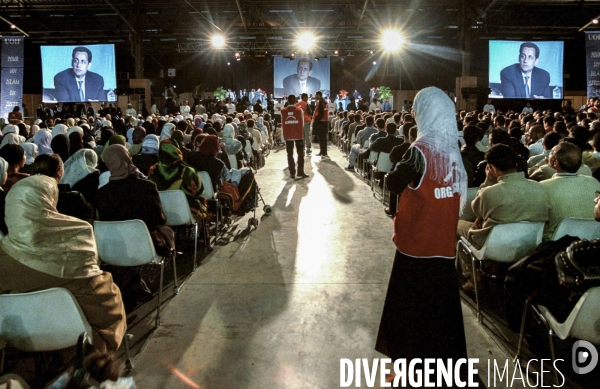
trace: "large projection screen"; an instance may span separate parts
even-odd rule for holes
[[[564,43],[560,41],[509,41],[489,40],[489,88],[491,89],[490,98],[504,98],[563,99],[563,69]],[[525,76],[527,76],[527,87],[525,83]]]
[[[316,59],[310,56],[304,56],[298,55],[294,60],[280,56],[274,56],[274,97],[279,98],[292,94],[298,95],[302,92],[300,80],[305,80],[305,92],[310,95],[314,95],[319,90],[322,92],[324,97],[330,95],[330,61],[329,57]],[[306,66],[308,69],[308,78],[305,77]]]
[[[69,102],[105,101],[116,101],[116,96],[113,92],[116,88],[116,72],[114,44],[97,44],[92,45],[46,46],[41,46],[43,89],[43,96],[42,101],[46,103]],[[87,61],[86,48],[91,54],[91,61]],[[79,85],[84,85],[82,92]],[[83,84],[79,84],[79,80],[83,80]],[[81,50],[74,52],[77,47]]]

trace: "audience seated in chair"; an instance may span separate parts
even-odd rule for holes
[[[183,162],[182,155],[174,140],[166,139],[160,142],[159,153],[159,162],[150,168],[148,177],[150,181],[156,183],[158,191],[171,190],[182,190],[186,195],[191,212],[195,219],[200,220],[206,217],[206,207],[202,198],[203,188],[203,184],[195,170]]]
[[[56,287],[65,287],[73,293],[92,327],[94,347],[101,351],[116,351],[125,335],[126,327],[125,312],[119,289],[113,282],[111,274],[99,269],[96,245],[91,224],[57,212],[56,205],[58,198],[57,179],[37,173],[16,183],[7,196],[6,200],[11,206],[6,208],[6,221],[10,234],[0,241],[0,293],[24,293]]]
[[[593,219],[595,193],[600,190],[600,183],[592,177],[577,174],[582,162],[582,151],[572,143],[562,141],[553,148],[548,159],[548,165],[556,171],[552,178],[541,182],[546,191],[549,201],[549,220],[544,230],[544,240],[550,239],[556,228],[563,219],[571,217]]]
[[[7,177],[2,187],[4,192],[9,192],[10,189],[16,182],[29,176],[29,174],[21,173],[20,170],[25,164],[26,158],[24,150],[20,145],[14,144],[7,144],[0,148],[0,157],[4,159],[8,164]]]
[[[482,247],[491,229],[498,224],[525,221],[535,222],[548,220],[548,199],[544,189],[540,184],[525,178],[524,173],[516,171],[519,158],[509,146],[503,145],[493,145],[485,155],[487,177],[486,182],[479,190],[471,205],[477,218],[474,223],[462,220],[459,221],[457,231],[458,238],[465,237],[478,248]],[[472,271],[472,262],[469,255],[460,250],[459,252],[460,264],[463,276],[468,280],[463,286],[466,290],[473,290]]]
[[[220,184],[223,170],[225,168],[225,164],[217,157],[219,153],[219,142],[217,137],[213,135],[201,134],[194,139],[195,146],[194,151],[190,152],[185,161],[198,172],[202,171],[208,172],[212,183],[213,189],[216,193]],[[208,183],[202,183],[205,185]]]
[[[97,202],[97,194],[99,183],[100,172],[97,168],[98,162],[97,154],[92,149],[80,149],[68,159],[64,166],[64,172],[60,183],[69,185],[70,190],[81,193],[88,203],[90,203],[95,209]]]

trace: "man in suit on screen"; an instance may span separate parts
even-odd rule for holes
[[[310,76],[312,72],[313,65],[310,59],[306,58],[299,58],[297,65],[297,73],[289,76],[283,79],[284,95],[290,95],[299,96],[303,93],[314,94],[321,89],[321,83],[319,79]]]
[[[56,74],[54,78],[55,94],[56,99],[61,102],[105,101],[107,98],[104,89],[104,80],[102,76],[94,72],[88,71],[92,65],[92,53],[87,47],[77,47],[73,49],[72,55],[71,68],[62,71]]]
[[[548,72],[535,66],[539,63],[539,57],[540,51],[538,46],[531,42],[525,42],[520,45],[519,63],[511,65],[503,69],[500,73],[502,94],[504,98],[552,98],[552,91],[550,87],[550,76]]]

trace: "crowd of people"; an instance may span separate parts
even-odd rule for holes
[[[385,212],[396,219],[394,240],[397,250],[376,349],[394,357],[438,356],[435,349],[450,357],[463,357],[465,352],[458,291],[460,287],[468,293],[474,290],[470,257],[459,251],[456,264],[463,278],[460,286],[454,268],[456,238],[464,237],[479,248],[496,224],[524,221],[545,221],[544,240],[548,240],[562,219],[574,217],[600,220],[600,204],[595,207],[600,191],[600,115],[596,99],[579,112],[555,112],[539,110],[529,114],[511,111],[457,112],[448,96],[436,88],[427,88],[418,94],[410,110],[384,112],[379,108],[332,111],[319,91],[312,105],[307,94],[289,98],[273,116],[265,111],[231,108],[231,99],[191,107],[185,101],[174,114],[143,116],[131,111],[120,117],[107,108],[98,113],[82,109],[79,116],[38,118],[30,125],[15,113],[8,124],[1,120],[0,169],[0,230],[4,236],[0,243],[0,292],[27,292],[55,286],[67,287],[74,293],[94,329],[94,348],[113,353],[120,345],[126,330],[125,312],[148,292],[138,274],[111,274],[99,268],[92,221],[142,219],[148,227],[158,253],[169,257],[175,249],[175,235],[167,225],[157,191],[178,189],[185,193],[191,212],[197,220],[211,220],[213,213],[202,195],[207,184],[217,191],[222,182],[235,179],[237,170],[246,166],[261,167],[270,148],[286,143],[291,179],[305,179],[304,160],[318,139],[320,157],[327,158],[327,142],[331,138],[348,157],[347,171],[354,172],[374,153],[388,153],[392,167],[386,181],[392,197]],[[443,310],[453,334],[442,351],[437,341],[426,341],[422,335],[430,313]],[[417,278],[409,280],[405,277],[407,267],[437,279],[434,287],[426,287]],[[471,207],[476,219],[458,221],[460,208]],[[420,311],[426,312],[400,320],[398,313]],[[474,199],[467,202],[467,188],[478,188]],[[211,182],[202,182],[197,171],[207,171]],[[408,326],[416,320],[423,325],[409,331]],[[428,257],[435,266],[425,266],[421,257]],[[397,293],[413,296],[400,302]],[[431,244],[432,226],[438,235]],[[372,178],[384,182],[382,174]],[[510,279],[520,279],[517,271]],[[447,297],[439,299],[440,289]]]

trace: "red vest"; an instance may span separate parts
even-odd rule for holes
[[[458,193],[453,193],[453,182],[446,183],[434,180],[430,176],[428,169],[432,162],[428,149],[424,145],[414,146],[420,150],[425,158],[426,169],[418,186],[413,188],[414,182],[407,186],[400,196],[396,215],[394,221],[394,234],[392,239],[400,252],[413,257],[455,257],[456,233],[459,215],[460,197]]]
[[[294,106],[287,106],[281,110],[282,120],[282,126],[283,136],[286,141],[291,140],[296,140],[303,139],[303,113],[302,109]]]

